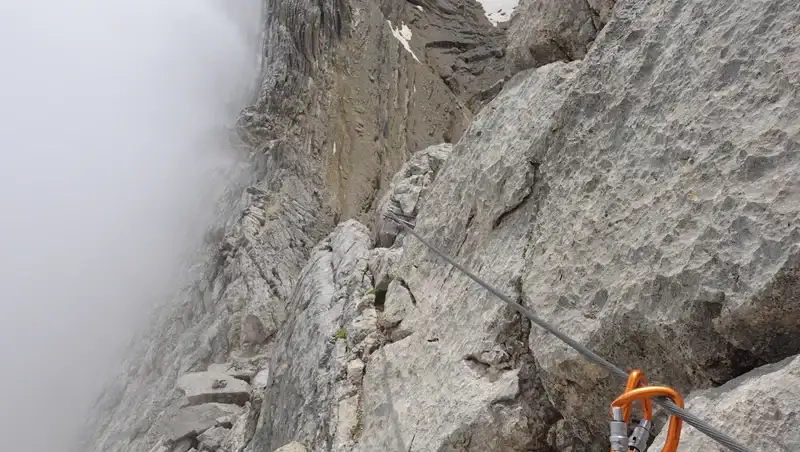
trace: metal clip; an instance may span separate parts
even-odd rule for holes
[[[650,421],[643,419],[635,428],[628,443],[629,450],[634,450],[637,452],[646,452],[648,442],[652,425]]]
[[[683,399],[673,388],[647,386],[647,379],[641,371],[635,370],[630,373],[624,393],[612,402],[611,407],[613,419],[610,423],[610,438],[612,452],[646,452],[652,426],[653,411],[651,398],[656,397],[668,397],[678,406],[683,408]],[[676,452],[680,437],[682,422],[680,418],[671,415],[666,443],[661,452]],[[634,429],[631,437],[627,439],[627,430],[633,401],[641,402],[644,418]]]
[[[612,451],[617,452],[627,452],[629,449],[628,445],[627,426],[627,422],[625,422],[622,408],[616,407],[612,409],[613,415],[613,419],[610,423],[610,435],[609,439],[611,444]]]

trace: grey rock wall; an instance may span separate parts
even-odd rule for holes
[[[264,375],[276,339],[290,315],[290,299],[313,247],[331,231],[338,220],[354,216],[371,217],[379,191],[412,152],[433,144],[458,138],[473,114],[459,96],[483,90],[471,87],[470,77],[460,79],[458,93],[434,71],[435,58],[425,58],[423,34],[415,27],[410,46],[426,59],[417,64],[394,35],[387,19],[398,25],[410,23],[417,8],[397,8],[394,2],[375,3],[356,0],[292,0],[264,2],[265,41],[260,88],[256,101],[242,112],[237,128],[252,157],[253,181],[231,207],[240,214],[231,218],[204,251],[206,262],[198,264],[201,275],[173,300],[155,310],[150,328],[137,338],[114,377],[98,400],[81,451],[147,451],[167,446],[158,425],[167,424],[184,396],[180,377],[223,363],[253,369],[249,376],[234,370],[225,372],[238,379]],[[239,452],[264,423],[260,418],[263,391],[256,388],[240,415],[208,437],[209,445],[226,433],[224,448]],[[470,30],[472,39],[487,45],[503,40],[487,22],[482,30]],[[473,16],[478,3],[469,2],[469,9],[450,10],[448,17]],[[195,403],[221,399],[218,393],[200,393]],[[442,14],[424,19],[425,27],[449,27],[435,23]],[[502,78],[502,63],[496,61],[493,77]],[[464,70],[486,61],[460,62]],[[485,77],[473,77],[481,87],[490,81]],[[242,403],[238,395],[224,402]]]
[[[228,452],[290,450],[329,451],[607,451],[607,410],[622,384],[513,312],[408,236],[403,238],[381,215],[389,209],[413,219],[418,232],[565,332],[622,367],[644,369],[652,381],[672,385],[683,393],[728,385],[690,397],[689,407],[753,447],[791,445],[757,438],[755,429],[800,431],[790,390],[787,406],[757,401],[768,387],[792,381],[796,358],[733,380],[754,369],[800,353],[798,277],[800,257],[800,130],[797,121],[800,66],[799,11],[790,0],[759,0],[743,3],[694,0],[523,2],[512,21],[507,53],[501,30],[490,26],[475,2],[324,0],[267,1],[265,62],[259,100],[243,113],[239,126],[252,151],[257,178],[236,203],[241,214],[230,221],[200,280],[154,317],[153,329],[142,335],[98,403],[87,450],[168,452],[211,449]],[[751,404],[759,419],[744,427],[742,407]],[[685,448],[710,447],[687,429]]]
[[[743,4],[668,0],[619,3],[610,22],[555,99],[545,97],[559,90],[533,82],[563,66],[549,65],[534,73],[517,74],[517,84],[530,83],[513,98],[500,96],[486,106],[454,149],[417,218],[417,230],[554,323],[558,327],[621,366],[646,369],[654,381],[667,382],[682,391],[718,385],[762,363],[778,360],[798,352],[798,252],[800,245],[797,196],[800,185],[796,96],[800,49],[794,35],[799,12],[790,1],[766,1]],[[527,339],[546,398],[562,418],[550,438],[580,438],[584,450],[606,450],[607,406],[621,388],[621,384],[536,327]],[[405,241],[401,275],[420,304],[448,313],[440,317],[423,316],[424,330],[455,328],[447,322],[483,299],[481,319],[498,304],[414,241]],[[436,374],[442,381],[457,378],[462,369],[441,367]],[[458,396],[442,391],[442,397],[456,401]],[[535,118],[512,120],[529,111]]]
[[[793,356],[773,364],[763,366],[747,373],[716,388],[699,391],[690,395],[686,401],[686,408],[696,414],[725,427],[726,432],[737,438],[748,438],[749,446],[754,450],[794,451],[800,449],[800,430],[797,425],[800,412],[797,402],[800,398],[800,357]],[[678,451],[683,452],[702,450],[714,450],[719,446],[691,426],[687,426],[683,429]],[[660,450],[666,438],[663,432],[651,445],[652,450]]]
[[[395,174],[389,187],[379,202],[376,211],[374,223],[374,234],[376,245],[382,247],[391,247],[402,233],[400,226],[394,222],[386,218],[387,214],[391,213],[412,222],[421,207],[422,201],[426,196],[430,185],[452,149],[452,145],[442,144],[429,147],[414,154],[408,162]]]
[[[406,337],[381,348],[368,363],[364,381],[363,410],[364,431],[359,450],[519,451],[545,449],[548,425],[559,417],[549,405],[538,378],[538,371],[527,345],[529,325],[448,267],[440,265],[413,239],[406,236],[398,279],[386,296],[386,309],[400,305]],[[464,228],[486,223],[487,229],[507,209],[520,202],[527,194],[512,184],[532,181],[535,176],[511,177],[515,169],[531,168],[524,155],[531,136],[545,131],[523,126],[552,115],[562,101],[578,66],[559,64],[511,81],[504,91],[480,113],[468,132],[450,154],[458,163],[446,163],[435,179],[417,221],[419,230],[426,232],[440,244],[475,263],[481,258],[496,259],[503,270],[490,276],[491,283],[513,292],[523,260],[513,254],[524,247],[527,238],[522,228],[484,243],[485,234],[464,244]],[[498,137],[498,153],[485,145],[494,137]],[[478,188],[485,198],[479,202],[471,197]]]
[[[249,450],[273,450],[293,440],[297,440],[312,450],[330,450],[336,438],[350,433],[336,431],[342,414],[339,408],[352,394],[346,388],[346,369],[353,353],[347,353],[346,343],[357,343],[364,339],[360,330],[349,325],[358,317],[361,323],[374,322],[374,308],[370,307],[369,292],[372,286],[368,268],[368,252],[371,247],[369,232],[363,225],[351,220],[342,224],[315,248],[292,296],[289,307],[292,312],[292,319],[283,331],[276,345],[275,356],[270,365],[270,379],[265,394],[266,403],[262,412],[263,426],[257,433]]]
[[[557,61],[572,61],[581,59],[585,56],[598,34],[609,20],[616,0],[521,0],[515,11],[508,33],[508,48],[507,71],[510,76],[522,70],[540,66]]]

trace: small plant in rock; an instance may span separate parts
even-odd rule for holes
[[[334,337],[337,339],[346,339],[347,335],[347,332],[345,328],[339,328],[335,334]]]

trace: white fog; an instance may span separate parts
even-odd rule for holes
[[[78,0],[71,2],[53,0],[3,1],[0,5],[0,291],[0,429],[3,451],[56,452],[70,450],[91,403],[135,330],[141,326],[149,308],[175,290],[206,227],[214,220],[211,206],[227,184],[238,155],[223,144],[225,130],[248,101],[257,70],[259,2],[250,0]]]

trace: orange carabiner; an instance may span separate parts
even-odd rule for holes
[[[630,372],[624,393],[627,393],[637,388],[648,385],[648,380],[642,371],[638,370],[634,370]],[[652,401],[649,399],[639,399],[642,406],[643,414],[643,418],[649,421],[652,421],[653,414]],[[631,402],[619,407],[623,408],[623,415],[626,423],[630,421],[632,402]],[[612,403],[612,409],[614,406]]]
[[[645,420],[652,421],[652,397],[668,397],[680,408],[684,408],[684,401],[678,392],[671,388],[660,386],[647,386],[647,380],[642,371],[635,370],[630,372],[624,393],[612,402],[611,409],[621,407],[626,424],[630,419],[630,413],[633,402],[638,400],[642,405]],[[676,452],[680,440],[682,424],[682,419],[675,416],[670,416],[667,438],[662,452]]]

